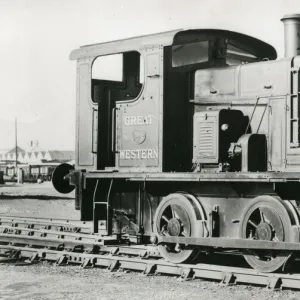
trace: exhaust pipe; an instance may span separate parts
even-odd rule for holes
[[[281,20],[284,24],[284,30],[285,50],[285,57],[288,58],[293,57],[297,55],[300,55],[300,14],[288,14],[290,15],[285,15]]]

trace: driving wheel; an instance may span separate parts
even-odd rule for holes
[[[189,194],[178,193],[172,194],[164,198],[157,208],[154,218],[154,231],[160,235],[171,236],[194,237],[203,237],[205,234],[205,226],[203,221],[206,219],[204,210],[197,199],[193,196]],[[182,244],[175,243],[173,244],[159,245],[158,248],[162,256],[167,260],[174,263],[179,263],[190,262],[197,257],[199,250],[194,248],[189,248]]]
[[[294,212],[291,211],[292,207],[284,204],[284,202],[273,197],[269,196],[260,196],[255,198],[251,205],[246,209],[242,219],[240,230],[241,237],[245,239],[262,240],[280,242],[287,242],[291,241],[291,225],[299,223],[298,218],[296,218]],[[249,254],[245,255],[244,256],[249,265],[255,269],[262,272],[275,272],[283,266],[290,254],[289,252],[276,252],[269,250],[249,250]]]

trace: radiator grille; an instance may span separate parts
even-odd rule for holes
[[[206,123],[198,123],[198,143],[197,156],[200,158],[210,157],[214,157],[214,153],[213,136],[214,136],[213,131],[214,124],[205,122]]]
[[[201,123],[199,124],[198,147],[198,157],[208,157],[214,156],[213,137],[213,124],[211,123]]]
[[[216,130],[217,130],[216,123],[216,118],[210,118],[210,120],[205,119],[201,118],[202,119],[198,118],[198,120],[195,120],[194,129],[194,143],[195,141],[194,148],[194,162],[201,163],[217,163],[218,161],[217,147]]]

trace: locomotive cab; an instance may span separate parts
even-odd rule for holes
[[[226,68],[230,65],[258,61],[264,58],[276,59],[276,51],[266,43],[242,34],[221,30],[188,30],[165,33],[155,36],[132,39],[127,41],[87,46],[73,52],[70,57],[78,60],[78,87],[77,103],[78,107],[77,118],[77,138],[80,142],[76,150],[78,167],[90,170],[112,170],[120,172],[162,172],[177,171],[188,172],[192,170],[193,154],[193,121],[195,106],[190,104],[190,100],[195,100],[201,87],[202,97],[209,80],[198,71],[214,68]],[[218,92],[211,87],[208,93],[226,96],[227,81]],[[108,77],[116,75],[112,80]]]

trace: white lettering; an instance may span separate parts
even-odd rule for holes
[[[137,120],[136,116],[132,116],[130,117],[131,121],[130,120],[131,124],[132,125],[137,125],[136,122],[136,118]]]
[[[152,158],[152,149],[147,149],[147,156],[148,158]]]
[[[147,115],[145,116],[126,116],[124,119],[124,125],[127,126],[147,125],[151,125],[154,117],[153,115]]]
[[[130,125],[130,121],[129,117],[125,117],[124,122],[126,126]]]
[[[151,125],[152,123],[152,121],[153,115],[149,115],[148,117],[147,115],[147,124]]]
[[[120,152],[120,159],[124,159],[125,157],[125,152],[126,151],[122,150]]]
[[[136,158],[136,152],[133,150],[131,150],[131,158],[134,159]]]
[[[137,116],[137,123],[138,125],[142,125],[143,124],[143,120],[142,116]]]
[[[129,150],[120,150],[120,159],[130,160],[131,159],[157,159],[158,157],[158,149],[133,149]]]

